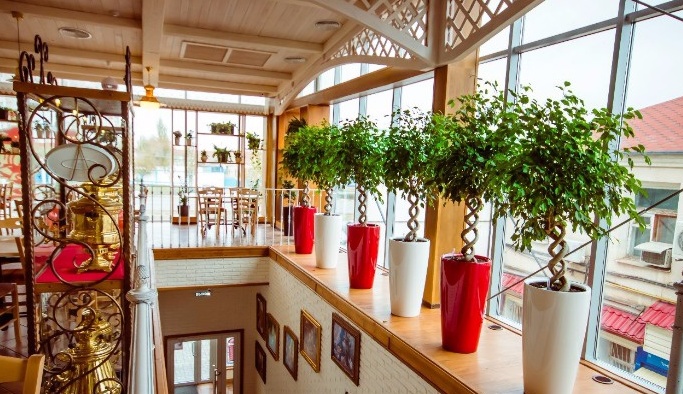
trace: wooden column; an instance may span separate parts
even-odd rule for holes
[[[440,258],[444,253],[452,252],[455,247],[458,252],[463,245],[459,235],[464,227],[465,204],[454,204],[440,198],[433,206],[426,209],[425,222],[425,235],[431,242],[427,279],[423,296],[423,303],[427,306],[433,308],[440,307]],[[431,109],[435,112],[449,113],[453,110],[447,106],[448,101],[464,94],[473,93],[476,86],[477,51],[457,62],[434,69],[433,105]]]

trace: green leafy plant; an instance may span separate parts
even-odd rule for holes
[[[225,163],[231,160],[231,151],[226,148],[220,148],[215,145],[214,146],[214,152],[212,156],[216,157],[217,161],[221,163]]]
[[[231,134],[234,132],[235,124],[229,121],[227,122],[216,122],[209,124],[210,129],[212,134]]]
[[[283,190],[282,190],[281,194],[284,199],[287,199],[288,203],[291,203],[291,201],[295,201],[297,197],[297,192],[298,191],[294,190],[296,186],[293,181],[292,181],[288,179],[284,179],[282,182],[281,186]]]
[[[397,110],[392,115],[393,122],[385,136],[385,155],[383,180],[388,190],[394,192],[400,191],[402,197],[407,199],[410,204],[408,225],[409,231],[404,237],[404,241],[416,241],[419,228],[418,217],[420,207],[424,207],[423,201],[431,202],[435,196],[435,184],[424,182],[432,177],[434,173],[435,148],[438,139],[443,133],[442,129],[434,126],[430,114],[424,113],[416,109],[410,110]]]
[[[516,141],[506,153],[508,157],[501,179],[505,198],[496,202],[494,209],[499,216],[509,212],[518,222],[512,235],[513,245],[520,250],[531,250],[531,243],[549,237],[552,241],[548,249],[551,259],[547,266],[552,275],[549,284],[552,290],[569,291],[570,285],[565,275],[566,267],[564,256],[568,252],[564,236],[568,225],[575,231],[580,230],[594,240],[607,234],[607,229],[594,220],[596,216],[611,225],[613,215],[627,215],[644,229],[644,221],[638,214],[633,200],[629,195],[642,192],[641,183],[632,173],[634,163],[630,154],[643,154],[646,163],[651,164],[642,145],[620,151],[614,149],[621,137],[628,138],[634,135],[633,130],[625,120],[643,117],[631,107],[620,117],[603,108],[589,111],[581,100],[569,89],[570,85],[567,81],[560,88],[562,98],[540,102],[530,97],[531,87],[523,87],[518,94],[513,94],[516,103],[510,105],[506,121],[513,125],[505,129]]]
[[[354,120],[343,122],[340,129],[341,133],[339,140],[340,167],[339,168],[340,184],[346,185],[355,182],[358,198],[359,224],[366,225],[366,206],[367,192],[369,192],[379,200],[382,201],[381,195],[378,189],[383,180],[384,171],[383,164],[385,157],[383,136],[373,121],[366,117],[360,117]]]
[[[286,134],[295,133],[300,129],[308,125],[305,119],[301,118],[293,117],[288,123],[288,127],[286,131]]]
[[[256,170],[260,172],[261,166],[260,147],[261,143],[261,139],[256,134],[251,132],[247,132],[246,135],[247,143],[247,147],[251,154],[252,165]]]
[[[332,200],[332,189],[336,186],[341,184],[340,171],[341,159],[339,155],[339,140],[341,134],[338,127],[326,123],[320,126],[304,126],[296,132],[287,134],[285,140],[285,149],[283,153],[282,166],[289,174],[304,181],[306,185],[304,192],[304,206],[308,206],[308,198],[307,181],[313,181],[322,189],[327,191],[326,203],[324,208],[326,216],[331,214]]]
[[[498,179],[507,162],[507,151],[517,132],[509,133],[507,127],[515,124],[507,121],[505,114],[506,99],[503,92],[498,90],[495,84],[485,83],[478,87],[478,91],[472,94],[464,95],[449,102],[449,107],[456,110],[451,115],[435,114],[433,124],[444,132],[443,137],[433,148],[436,152],[435,170],[430,183],[434,183],[444,198],[453,202],[464,202],[467,210],[465,217],[465,227],[461,233],[463,244],[461,253],[466,261],[474,261],[474,246],[478,239],[477,227],[479,214],[485,202],[500,197],[500,189],[501,183]]]

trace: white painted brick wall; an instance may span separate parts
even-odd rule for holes
[[[167,290],[159,292],[159,304],[163,336],[240,329],[244,329],[244,393],[413,393],[437,393],[435,389],[361,330],[360,385],[356,386],[330,358],[332,313],[338,312],[276,263],[268,258],[245,258],[241,259],[222,259],[163,261],[156,261],[158,287],[166,287],[195,285],[208,287],[212,284],[260,282],[269,282],[269,286],[250,286],[212,289],[212,297],[200,298],[194,296],[195,290]],[[298,380],[294,381],[282,362],[283,328],[288,324],[299,338],[300,314],[301,309],[307,310],[322,326],[321,372],[316,373],[302,356],[298,355],[299,370]],[[267,349],[265,343],[256,331],[255,322],[256,293],[260,292],[266,298],[268,310],[280,324],[280,357],[276,362]],[[258,340],[266,352],[267,366],[267,384],[263,385],[254,368],[254,340]]]
[[[251,258],[221,258],[174,260],[155,260],[156,278],[156,284],[158,288],[190,286],[223,285],[268,282],[268,268],[271,260],[267,257],[255,257]]]

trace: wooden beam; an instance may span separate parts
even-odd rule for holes
[[[283,51],[292,51],[300,53],[321,53],[323,48],[321,44],[270,37],[233,33],[222,31],[197,28],[168,24],[164,25],[164,33],[168,36],[176,36],[191,41],[197,41],[202,43],[259,50],[278,52]]]
[[[261,94],[274,95],[277,91],[277,86],[270,85],[254,84],[235,82],[223,81],[211,79],[204,79],[181,77],[177,76],[161,75],[159,82],[159,87],[177,88],[178,85],[187,86],[194,86],[194,89],[189,90],[198,90],[207,87],[213,87],[227,90],[230,89]]]
[[[344,0],[309,0],[313,3],[319,5],[332,11],[343,15],[372,30],[399,45],[403,47],[424,63],[428,65],[434,65],[437,60],[432,58],[429,49],[407,34],[397,29],[373,14],[369,13],[350,3]]]
[[[154,86],[158,83],[160,63],[160,52],[162,37],[163,35],[166,0],[144,0],[142,4],[142,64],[145,68],[149,67],[148,78],[146,83]]]
[[[75,10],[29,4],[24,2],[0,0],[0,12],[5,12],[18,11],[28,15],[32,15],[53,20],[58,19],[80,23],[94,24],[118,28],[141,29],[142,26],[140,21],[132,18],[116,17],[100,14],[79,11]]]
[[[113,53],[73,49],[61,47],[57,47],[50,44],[49,49],[49,55],[52,62],[54,58],[65,57],[72,59],[78,59],[97,60],[114,64],[120,63],[121,65],[125,65],[125,55],[122,53]],[[17,42],[0,40],[0,51],[6,51],[10,56],[17,55]],[[141,56],[131,56],[131,64],[141,64]],[[29,42],[31,43],[25,42],[21,44],[22,48],[33,48],[33,41]]]
[[[228,74],[283,80],[290,80],[293,74],[286,72],[271,71],[252,68],[203,63],[191,61],[176,60],[162,59],[159,66],[163,69],[176,69],[185,70],[190,69],[203,72],[219,74],[223,75]]]
[[[92,81],[99,82],[106,77],[113,77],[119,79],[118,83],[123,84],[123,70],[78,66],[50,62],[46,66],[46,71],[52,71],[55,76],[59,79],[65,78],[70,79]],[[16,68],[17,63],[16,59],[6,58],[0,58],[0,67],[13,70]],[[133,83],[142,81],[142,73],[138,72],[132,72]],[[37,75],[36,70],[34,73],[34,77]],[[13,73],[14,71],[9,72]]]

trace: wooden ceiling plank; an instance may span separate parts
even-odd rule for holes
[[[260,69],[221,65],[207,64],[196,62],[165,59],[160,59],[160,68],[183,69],[183,70],[190,69],[205,72],[220,74],[228,74],[267,78],[281,80],[289,80],[293,77],[291,73],[265,70]]]
[[[69,65],[51,62],[46,65],[46,71],[52,71],[58,79],[64,79],[89,80],[97,82],[101,81],[104,77],[115,77],[117,80],[120,79],[119,83],[123,84],[123,70],[115,70],[102,68]],[[8,58],[0,58],[0,67],[15,69],[17,60]],[[142,73],[138,72],[131,73],[134,82],[142,80]],[[36,71],[34,71],[34,78],[37,76]]]
[[[159,87],[165,87],[171,85],[175,85],[179,84],[189,86],[194,86],[195,88],[190,90],[196,90],[196,88],[210,87],[215,87],[229,89],[241,90],[256,93],[262,93],[275,94],[277,91],[277,86],[260,84],[252,84],[236,82],[223,81],[212,79],[205,79],[182,77],[178,76],[162,75],[159,83]]]
[[[16,1],[0,0],[0,12],[5,12],[18,11],[24,13],[25,16],[32,15],[53,19],[59,19],[68,21],[120,28],[137,29],[141,29],[141,22],[135,19],[119,17],[73,10],[62,9],[60,8],[35,5]]]
[[[166,35],[182,37],[190,40],[194,40],[201,43],[229,46],[236,46],[245,49],[253,49],[278,52],[284,50],[288,50],[303,53],[321,53],[323,48],[322,44],[269,37],[233,33],[221,31],[166,24],[163,31]]]
[[[310,0],[310,1],[357,22],[385,37],[402,46],[420,60],[425,63],[431,65],[435,64],[436,62],[428,48],[422,45],[412,37],[381,20],[374,15],[364,11],[344,0]]]
[[[166,4],[166,0],[144,0],[142,6],[142,63],[144,67],[149,67],[148,78],[147,84],[156,85],[159,79],[160,57],[160,53],[162,38],[164,30],[164,20]]]
[[[82,59],[106,61],[116,64],[116,63],[125,64],[125,55],[118,53],[111,53],[73,49],[60,47],[56,47],[50,44],[49,49],[51,59],[62,56],[74,59]],[[0,50],[6,50],[16,53],[17,47],[16,42],[0,40]],[[131,64],[141,64],[141,56],[131,56]],[[27,48],[33,43],[22,43],[22,48]]]

